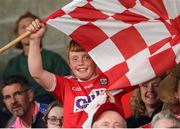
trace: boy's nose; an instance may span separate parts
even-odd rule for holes
[[[85,62],[84,61],[83,59],[79,59],[79,65],[81,65]]]

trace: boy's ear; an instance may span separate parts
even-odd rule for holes
[[[71,68],[71,65],[69,59],[68,62],[67,62],[70,68]]]
[[[70,66],[70,62],[68,58],[67,64],[68,62],[69,67]]]

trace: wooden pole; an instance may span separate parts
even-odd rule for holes
[[[24,38],[30,35],[31,33],[32,32],[27,31],[12,41],[6,44],[6,45],[1,48],[0,49],[0,54],[1,54],[8,49],[16,44]]]

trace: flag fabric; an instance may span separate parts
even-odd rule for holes
[[[108,77],[110,85],[110,90],[133,86],[151,79],[160,75],[180,62],[180,0],[73,0],[72,2],[52,14],[45,19],[45,23],[50,25],[65,33],[78,43],[83,48],[87,51],[103,73]]]
[[[45,19],[44,22],[56,28],[69,36],[87,51],[103,73],[108,77],[109,85],[110,94],[116,94],[122,91],[125,91],[140,83],[147,81],[155,77],[160,75],[180,62],[180,0],[73,0],[72,2],[52,14]],[[100,105],[106,101],[106,95],[102,95],[93,100],[84,111],[86,114],[84,118],[83,128],[90,128],[92,121],[93,115]]]

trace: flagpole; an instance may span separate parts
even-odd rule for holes
[[[1,54],[8,49],[16,44],[24,38],[30,35],[31,33],[32,32],[27,31],[12,41],[6,44],[6,45],[1,48],[0,49],[0,54]]]

